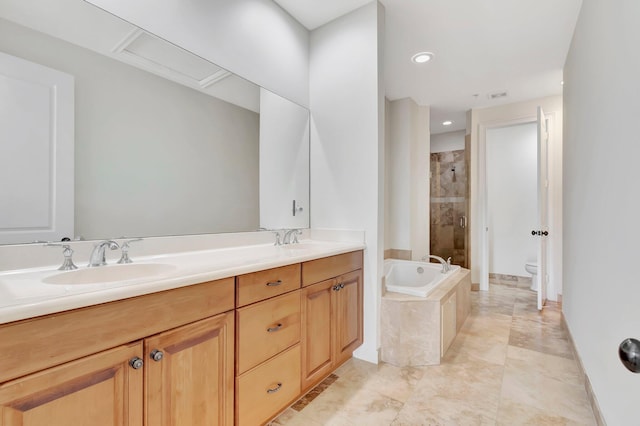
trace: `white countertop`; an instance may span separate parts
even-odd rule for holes
[[[142,295],[286,265],[344,253],[365,248],[364,243],[354,242],[336,242],[309,240],[303,240],[298,244],[275,246],[271,244],[262,244],[175,253],[134,258],[134,264],[158,264],[165,265],[163,272],[159,274],[134,278],[124,281],[115,281],[96,284],[48,284],[42,281],[67,272],[59,271],[54,266],[0,272],[0,324]],[[93,269],[114,268],[113,264]],[[82,266],[77,271],[87,268]]]

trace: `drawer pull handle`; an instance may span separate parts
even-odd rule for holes
[[[272,287],[279,286],[281,283],[282,285],[282,280],[276,280],[278,281],[268,282],[267,281],[266,286]]]
[[[274,393],[280,390],[282,386],[282,383],[278,382],[276,387],[267,389],[267,393],[270,394]]]
[[[267,328],[267,332],[274,332],[278,331],[282,328],[283,324],[282,323],[278,323],[275,327],[271,327]]]

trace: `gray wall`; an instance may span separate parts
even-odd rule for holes
[[[638,255],[640,198],[637,187],[640,180],[638,130],[637,120],[640,115],[640,56],[638,52],[640,3],[635,0],[584,0],[564,71],[564,275],[563,311],[606,422],[611,425],[637,424],[639,376],[626,370],[618,360],[617,349],[620,342],[627,337],[640,338]]]
[[[92,52],[3,20],[0,24],[0,50],[74,75],[76,99],[75,159],[76,167],[76,235],[92,238],[180,234],[254,230],[259,226],[258,149],[259,115]]]

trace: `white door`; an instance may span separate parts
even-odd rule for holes
[[[23,243],[38,240],[59,240],[64,237],[74,238],[74,80],[72,76],[59,71],[0,52],[0,206],[0,244]]]
[[[537,120],[538,168],[538,225],[536,233],[539,241],[537,261],[538,263],[537,284],[538,292],[537,296],[538,308],[541,311],[547,300],[547,251],[548,229],[548,156],[547,158],[549,136],[547,120],[541,107],[537,108]]]

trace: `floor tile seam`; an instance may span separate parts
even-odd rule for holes
[[[510,401],[514,403],[525,405],[534,408],[535,410],[544,412],[546,415],[563,418],[575,423],[579,423],[584,422],[585,418],[579,415],[574,416],[566,414],[566,411],[562,411],[544,404],[537,405],[517,400],[511,399],[507,396],[504,400]],[[590,409],[590,406],[587,407]],[[501,402],[502,404],[502,397]]]
[[[547,416],[551,417],[558,418],[567,422],[572,422],[577,423],[578,421],[576,419],[552,412],[546,410],[539,407],[526,402],[511,400],[508,398],[504,398],[513,404],[517,404],[523,406],[530,409],[535,412],[543,412]],[[500,406],[502,406],[502,397],[501,399]],[[498,417],[496,417],[496,421],[498,421]],[[499,423],[502,424],[507,424],[505,423]]]
[[[552,381],[554,385],[556,384],[566,386],[573,388],[578,391],[582,390],[584,386],[580,381],[579,376],[575,376],[579,379],[575,382],[568,380],[564,380],[558,377],[546,375],[540,375],[540,378],[544,380]],[[519,372],[522,371],[522,368],[513,366],[513,368],[517,368]],[[509,368],[505,363],[505,372]],[[532,373],[538,370],[531,370]],[[561,356],[556,358],[562,358]],[[516,360],[518,359],[513,359]]]
[[[380,397],[396,402],[401,404],[403,408],[406,402],[401,401],[389,395],[384,393],[378,389],[372,386],[374,385],[367,386],[366,383],[361,383],[357,385],[351,385],[351,382],[346,379],[342,380],[341,381],[342,377],[338,377],[338,379],[333,383],[337,383],[339,380],[347,389],[352,388],[361,389],[365,389],[376,394]],[[367,384],[370,380],[366,380]],[[314,402],[312,400],[309,405]],[[375,385],[377,383],[371,382]],[[322,394],[318,395],[319,398]]]
[[[496,412],[494,413],[494,417],[493,417],[497,425],[499,411],[502,404],[502,397],[504,385],[504,381],[506,368],[507,352],[505,352],[505,361],[502,367],[500,386],[500,388],[498,394],[498,403],[496,408]],[[508,348],[508,343],[507,345],[507,350]]]

